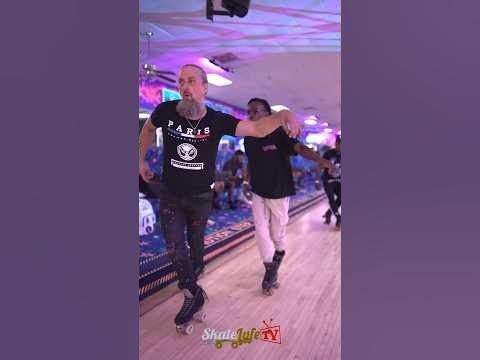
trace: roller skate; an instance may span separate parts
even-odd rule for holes
[[[192,319],[193,319],[199,322],[204,322],[206,319],[206,312],[202,310],[206,299],[208,298],[205,292],[201,287],[197,287],[197,288],[194,294],[188,289],[184,289],[184,302],[182,307],[179,313],[175,316],[176,331],[180,334],[189,335],[193,333],[194,327],[192,323]]]
[[[341,216],[340,214],[336,214],[336,227],[339,228],[341,227]]]
[[[273,288],[277,289],[280,285],[278,281],[277,280],[277,274],[276,270],[277,268],[276,263],[272,262],[270,263],[264,263],[265,269],[266,270],[264,278],[262,282],[262,291],[264,295],[268,295],[269,296],[273,295]]]
[[[280,250],[282,251],[276,250],[273,257],[273,263],[275,263],[276,267],[276,273],[278,273],[278,270],[282,261],[284,256],[285,256],[285,250]]]
[[[325,219],[324,223],[328,225],[330,225],[331,221],[331,218],[332,214],[331,210],[327,210],[327,211],[323,216],[324,220]]]

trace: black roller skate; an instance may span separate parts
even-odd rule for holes
[[[263,294],[269,296],[273,295],[273,288],[278,288],[279,284],[277,280],[277,268],[276,263],[272,262],[270,263],[264,263],[265,269],[265,274],[264,278],[262,282],[262,286]]]
[[[339,214],[334,215],[336,216],[336,227],[339,228],[341,227],[341,215]]]
[[[277,264],[276,265],[276,270],[278,273],[278,268],[279,268],[284,256],[285,256],[285,250],[280,251],[276,250],[273,257],[273,263]]]
[[[175,318],[176,329],[177,333],[181,333],[189,335],[193,332],[194,325],[191,323],[192,319],[203,323],[206,319],[206,312],[202,311],[206,299],[208,298],[205,292],[201,287],[197,287],[195,293],[193,293],[188,289],[184,289],[184,302],[182,307],[180,311]]]
[[[331,221],[331,219],[332,213],[330,209],[323,215],[324,220],[325,219],[324,223],[328,225],[330,225]]]
[[[272,262],[273,268],[270,283],[271,285],[269,289],[267,285],[267,290],[263,292],[267,295],[272,295],[273,293],[272,287],[273,288],[277,289],[281,286],[278,280],[278,272],[279,268],[284,256],[285,256],[285,250],[280,251],[276,250],[274,254]]]

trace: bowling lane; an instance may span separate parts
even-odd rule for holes
[[[205,323],[196,322],[193,334],[189,336],[179,335],[175,332],[174,318],[183,301],[183,296],[179,291],[140,317],[140,359],[222,359],[227,357],[233,359],[259,358],[266,359],[311,359],[334,360],[340,359],[340,323],[341,231],[322,223],[322,216],[328,205],[324,199],[317,205],[291,221],[287,231],[287,253],[279,272],[280,287],[272,297],[262,295],[260,285],[265,271],[253,239],[209,264],[206,272],[199,282],[205,289],[210,299],[205,308],[208,317]],[[216,333],[242,328],[246,330],[265,328],[264,320],[269,322],[281,334],[274,339],[279,343],[255,340],[232,349],[231,342],[224,342],[222,348],[218,349],[202,340],[206,328],[215,329]],[[174,290],[172,286],[162,291],[169,294]]]

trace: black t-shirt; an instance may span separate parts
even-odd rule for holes
[[[272,133],[263,138],[245,137],[244,143],[245,147],[245,151],[248,158],[248,164],[250,175],[250,183],[252,187],[252,192],[265,198],[276,199],[294,195],[295,191],[290,160],[289,156],[295,155],[294,146],[298,141],[289,137],[282,128],[278,128]]]
[[[324,181],[332,182],[337,181],[335,182],[340,182],[341,180],[341,154],[338,154],[335,149],[332,149],[328,150],[324,153],[323,158],[329,160],[334,166],[335,164],[336,170],[332,171],[328,169],[323,170],[323,177]]]
[[[179,100],[160,103],[151,114],[152,125],[162,128],[164,149],[163,154],[164,159],[162,180],[169,190],[179,195],[188,195],[197,194],[211,190],[214,182],[215,163],[219,142],[223,135],[235,136],[236,126],[240,120],[230,115],[219,112],[207,107],[207,114],[199,121],[188,120],[180,116],[175,109]]]

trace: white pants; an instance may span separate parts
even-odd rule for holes
[[[275,250],[284,250],[286,233],[286,228],[289,218],[288,214],[289,204],[289,197],[277,199],[271,199],[265,198],[253,193],[252,206],[254,220],[256,240],[259,251],[263,262],[272,262],[273,257]]]

